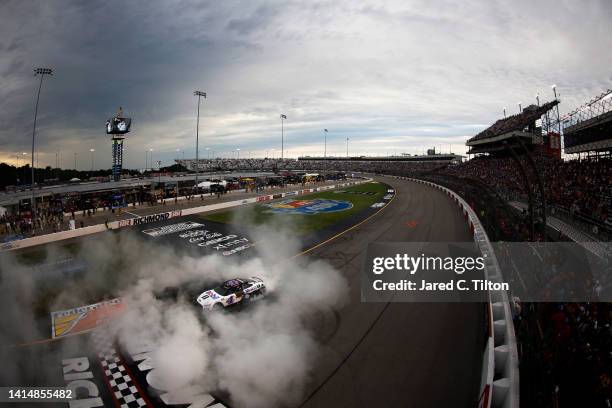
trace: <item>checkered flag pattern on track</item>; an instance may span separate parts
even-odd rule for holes
[[[140,394],[133,380],[127,371],[124,365],[119,358],[112,339],[107,333],[100,329],[92,332],[92,338],[94,342],[103,371],[109,383],[114,397],[119,403],[120,408],[140,408],[148,405]]]

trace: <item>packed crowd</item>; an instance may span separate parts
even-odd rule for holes
[[[549,158],[541,158],[537,165],[543,180],[547,203],[561,208],[568,211],[572,214],[588,218],[612,227],[612,211],[610,211],[612,202],[612,161],[603,159],[596,161],[562,161]],[[450,166],[443,170],[443,173],[463,178],[476,179],[494,186],[498,191],[509,199],[518,198],[525,199],[526,190],[516,164],[512,158],[476,158],[457,166]],[[532,186],[537,187],[537,181],[531,172],[527,171],[528,179]],[[526,159],[521,159],[525,168],[530,169]]]
[[[36,216],[33,222],[29,206],[26,210],[14,213],[4,212],[0,217],[0,235],[4,235],[9,240],[22,238],[36,233],[36,231],[43,231],[56,232],[62,230],[64,226],[64,217],[62,201],[53,199],[41,204],[36,210]]]
[[[576,407],[609,408],[612,404],[612,305],[608,303],[535,303],[519,304],[515,318],[515,329],[518,336],[522,375],[528,377],[523,379],[522,392],[526,400],[534,401],[533,407]]]

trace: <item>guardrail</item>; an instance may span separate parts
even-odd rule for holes
[[[519,388],[519,361],[510,300],[506,291],[490,291],[487,308],[488,316],[488,337],[484,353],[478,408],[519,408],[520,395]],[[498,262],[487,234],[474,211],[463,198],[453,191],[443,186],[427,181],[406,177],[394,177],[427,185],[445,192],[461,209],[468,223],[474,239],[482,254],[486,258],[485,265],[485,274],[487,279],[493,282],[501,282],[501,274]]]
[[[106,224],[99,224],[91,226],[37,236],[9,242],[0,246],[0,251],[7,251],[30,247],[82,236],[90,235],[104,231],[145,224],[158,221],[200,213],[239,206],[252,203],[269,201],[275,199],[294,196],[360,184],[371,181],[371,178],[370,178],[311,188],[305,188],[274,194],[267,194],[240,200],[231,201],[205,205],[181,210],[176,210],[109,222]]]

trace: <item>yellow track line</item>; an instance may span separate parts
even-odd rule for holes
[[[318,244],[291,257],[287,260],[293,259],[300,256],[305,254],[311,251],[332,241],[346,233],[358,227],[369,220],[377,215],[382,211],[388,207],[395,198],[397,194],[394,187],[394,195],[388,203],[376,212],[360,222],[341,232]]]
[[[36,345],[62,340],[64,338],[76,336],[83,334],[88,333],[94,330],[95,328],[90,329],[74,333],[67,334],[63,336],[52,338],[43,339],[17,344],[4,346],[1,348],[15,348]]]

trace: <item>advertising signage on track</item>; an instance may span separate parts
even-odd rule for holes
[[[163,226],[155,228],[143,230],[142,232],[150,236],[156,237],[184,231],[192,229],[203,226],[203,224],[190,221],[180,223]]]
[[[324,199],[302,200],[284,200],[276,203],[268,204],[269,211],[274,213],[291,214],[313,214],[328,213],[348,210],[352,208],[353,204],[347,201]]]
[[[114,299],[98,303],[55,312],[51,312],[52,328],[52,337],[55,338],[91,330],[98,326],[106,320],[115,316],[124,310],[124,304],[120,298]]]
[[[224,256],[229,256],[241,252],[254,246],[254,243],[244,236],[240,236],[235,233],[226,233],[217,231],[210,227],[202,228],[190,230],[183,233],[179,234],[179,238],[186,240],[191,244],[196,245],[201,248],[214,250]]]
[[[182,216],[182,210],[176,210],[163,213],[156,214],[138,217],[128,219],[119,221],[119,227],[133,226],[138,225],[167,220],[173,218]]]

